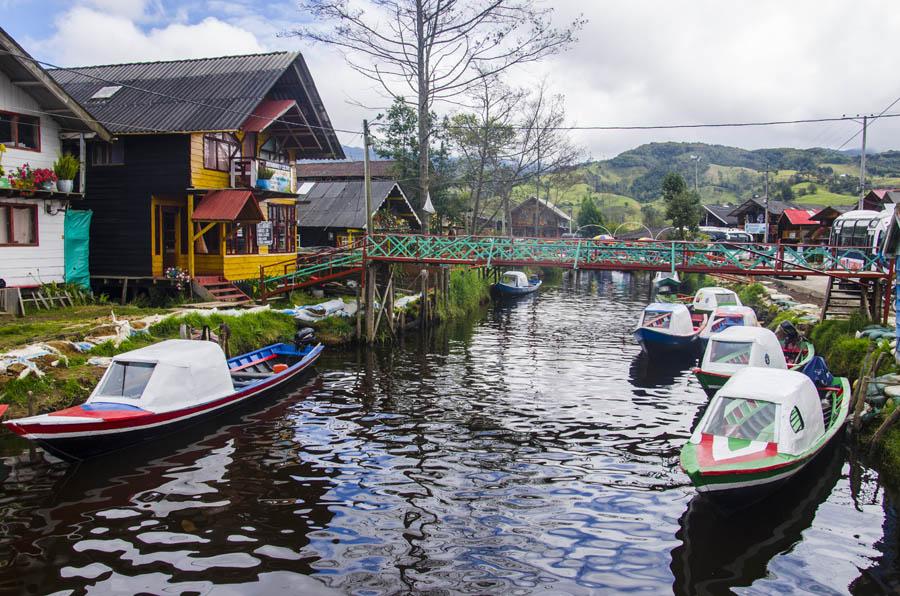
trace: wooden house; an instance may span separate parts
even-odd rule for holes
[[[367,222],[365,206],[364,161],[334,161],[315,163],[297,163],[298,191],[302,199],[299,207],[300,245],[304,247],[333,247],[350,245],[365,233]],[[395,180],[394,169],[395,162],[391,160],[371,160],[370,165],[370,178],[372,182],[372,205],[375,231],[413,232],[421,229],[421,222],[410,204],[400,183]]]
[[[812,243],[812,236],[821,226],[820,222],[811,218],[817,213],[818,209],[785,208],[782,212],[777,221],[777,242],[785,244],[808,244]]]
[[[738,217],[731,215],[734,207],[727,205],[703,205],[703,213],[700,226],[711,227],[734,228],[738,226]]]
[[[535,197],[530,197],[511,210],[511,224],[513,236],[530,237],[557,238],[570,231],[571,217],[563,211],[545,199],[539,199]]]
[[[811,234],[809,239],[811,243],[822,244],[830,244],[830,235],[833,224],[836,219],[845,212],[854,208],[853,206],[842,206],[838,207],[828,206],[819,210],[809,218],[819,225]]]
[[[867,210],[882,211],[887,204],[895,204],[900,203],[900,189],[871,189],[863,198],[863,204],[862,209]]]
[[[729,214],[737,219],[737,226],[753,236],[757,241],[770,242],[775,240],[777,224],[781,215],[785,208],[792,208],[794,205],[771,199],[767,201],[765,197],[754,197],[733,208]],[[768,231],[766,227],[766,207],[768,203],[769,223]]]
[[[49,71],[97,120],[108,122],[116,140],[90,143],[87,170],[92,182],[84,202],[94,211],[92,275],[108,280],[129,278],[147,280],[163,277],[170,268],[184,269],[199,283],[220,286],[222,281],[257,279],[260,266],[292,259],[297,247],[297,193],[294,161],[298,159],[341,159],[345,157],[303,57],[294,51],[240,56],[100,66]]]
[[[0,29],[0,142],[7,148],[0,156],[0,195],[0,284],[10,287],[32,287],[47,283],[68,281],[81,284],[87,277],[87,236],[78,237],[76,231],[91,214],[74,210],[83,208],[82,192],[61,193],[54,190],[24,190],[13,188],[9,175],[26,164],[35,169],[50,169],[63,151],[63,145],[77,157],[85,139],[92,137],[104,142],[110,139],[110,133],[73,100],[6,32]],[[84,177],[75,189],[84,190]]]

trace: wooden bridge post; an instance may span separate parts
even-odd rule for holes
[[[372,344],[375,338],[375,295],[377,279],[375,263],[370,261],[366,266],[366,287],[365,312],[366,342]]]

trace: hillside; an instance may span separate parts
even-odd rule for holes
[[[750,150],[733,147],[695,143],[650,143],[625,152],[609,160],[587,162],[567,171],[548,176],[545,183],[550,187],[550,197],[558,206],[578,205],[585,196],[592,196],[602,207],[608,221],[629,221],[639,217],[641,205],[659,201],[659,191],[664,176],[672,170],[681,173],[692,188],[695,181],[695,167],[701,200],[707,204],[735,204],[753,196],[764,194],[764,169],[769,166],[769,192],[772,197],[809,205],[850,205],[857,199],[859,155],[820,148],[808,149],[783,148]],[[900,150],[869,155],[867,159],[867,187],[900,187]],[[528,195],[530,188],[517,189],[517,196]],[[699,164],[690,156],[700,156]]]

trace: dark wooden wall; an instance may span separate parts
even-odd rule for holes
[[[177,135],[146,135],[121,137],[119,141],[124,143],[124,165],[87,166],[87,191],[85,200],[80,207],[93,210],[91,230],[90,261],[90,275],[131,276],[152,276],[151,211],[151,195],[186,196],[186,190],[190,185],[189,134]]]

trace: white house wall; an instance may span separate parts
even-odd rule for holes
[[[53,282],[61,282],[64,278],[64,242],[63,238],[64,220],[63,202],[55,200],[33,199],[18,197],[0,197],[0,203],[19,204],[37,204],[39,246],[0,246],[0,277],[10,286],[30,286]],[[6,73],[0,72],[0,110],[40,116],[41,152],[8,148],[2,157],[2,165],[7,174],[16,167],[28,163],[34,168],[50,168],[61,152],[58,123],[51,118],[39,114],[41,108],[26,91],[12,84]],[[47,206],[57,215],[47,215]]]
[[[33,286],[47,283],[64,281],[64,218],[63,201],[53,200],[0,197],[0,203],[24,205],[24,204],[37,205],[39,246],[0,246],[0,279],[4,279],[8,286]],[[47,206],[56,214],[51,216],[47,212]]]

